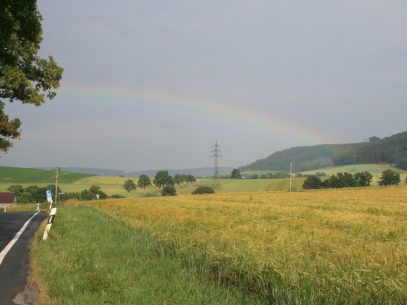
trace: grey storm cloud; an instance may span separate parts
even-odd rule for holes
[[[44,39],[41,50],[43,56],[51,54],[65,70],[61,88],[56,99],[39,108],[14,104],[6,106],[11,115],[23,120],[23,137],[10,152],[0,159],[2,165],[31,166],[80,166],[131,169],[196,167],[210,165],[210,146],[218,139],[224,151],[223,165],[238,166],[291,146],[319,143],[297,134],[273,127],[273,118],[300,129],[325,133],[334,142],[357,142],[374,135],[387,136],[406,129],[404,116],[407,111],[407,35],[407,3],[403,1],[292,1],[273,0],[267,1],[179,1],[50,1],[40,0],[39,8],[43,16]],[[249,119],[237,119],[226,112],[217,113],[216,108],[206,113],[193,105],[197,101],[218,104],[222,107],[270,117],[270,128],[256,123],[256,115]],[[156,91],[164,103],[157,103],[136,94],[139,87],[147,88],[153,97]],[[191,101],[191,108],[167,101],[178,97]],[[135,93],[129,98],[114,94],[122,86]],[[74,96],[70,90],[74,84],[82,89]],[[104,97],[107,88],[117,88]]]

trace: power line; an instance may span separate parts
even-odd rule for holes
[[[293,167],[293,163],[290,159],[290,166],[289,181],[289,192],[293,191],[292,190],[292,173]]]
[[[220,153],[221,153],[220,146],[217,141],[216,141],[212,148],[213,148],[211,152],[212,154],[210,157],[214,159],[214,178],[217,178],[218,176],[218,172],[219,158],[221,158],[222,157]]]

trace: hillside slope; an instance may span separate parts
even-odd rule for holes
[[[394,166],[400,169],[407,170],[407,131],[379,140],[376,140],[369,145],[361,147],[353,152],[349,152],[337,157],[333,160],[336,165],[345,165],[352,164],[355,158],[355,163],[361,164],[372,163],[385,163],[394,164]]]
[[[34,184],[41,183],[54,183],[55,179],[55,170],[49,170],[30,168],[4,167],[0,167],[0,183],[12,183],[19,184],[30,183]],[[87,177],[94,176],[88,174],[68,172],[66,171],[60,171],[58,179],[60,183],[71,183]]]
[[[407,131],[389,137],[381,139],[373,137],[367,142],[348,144],[327,144],[303,147],[296,147],[276,152],[266,158],[258,160],[246,166],[239,168],[243,171],[254,170],[273,170],[288,171],[290,161],[293,161],[293,169],[295,172],[311,170],[332,166],[355,164],[382,163],[388,163],[393,164],[398,168],[407,170]]]

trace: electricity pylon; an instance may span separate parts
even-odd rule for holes
[[[215,145],[211,148],[213,148],[211,152],[212,153],[211,158],[214,158],[214,178],[216,179],[218,176],[218,172],[219,158],[223,157],[219,154],[221,153],[220,146],[217,141],[216,141]]]

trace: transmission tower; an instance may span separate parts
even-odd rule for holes
[[[212,152],[211,158],[215,159],[214,160],[214,178],[216,179],[218,176],[218,166],[219,158],[223,157],[219,154],[221,153],[220,146],[217,141],[216,141],[215,145],[212,148],[211,154]]]

